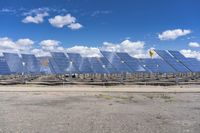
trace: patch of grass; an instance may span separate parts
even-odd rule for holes
[[[121,103],[119,102],[121,101],[117,100],[114,102]]]
[[[41,95],[41,93],[36,93],[38,92],[34,93],[34,95]]]
[[[172,99],[168,99],[164,101],[170,103],[174,101]]]
[[[160,98],[165,99],[171,99],[172,97],[165,94],[162,94],[161,93]]]
[[[158,113],[160,114],[158,114],[154,117],[159,120],[164,120],[165,119],[162,114]]]
[[[146,95],[146,97],[152,100],[154,97],[155,96],[150,95]]]
[[[120,103],[124,103],[122,104],[129,102],[139,103],[138,102],[138,101],[133,98],[135,97],[131,96],[116,96],[113,98],[116,98],[116,102]]]
[[[113,99],[113,97],[109,95],[101,94],[95,96],[98,98],[103,98],[107,100],[109,100]]]
[[[116,96],[115,98],[126,100],[131,99],[129,97],[121,96]]]
[[[162,119],[162,116],[161,115],[157,115],[156,118],[157,119]]]
[[[132,100],[134,103],[138,103],[138,101],[136,100]]]
[[[199,110],[200,110],[200,107],[195,107],[192,109]]]

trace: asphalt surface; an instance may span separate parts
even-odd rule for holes
[[[0,92],[0,133],[75,133],[199,133],[200,129],[200,93],[124,93],[119,93],[109,92],[105,93],[99,92],[93,93],[95,92]]]

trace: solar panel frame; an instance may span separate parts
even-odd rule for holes
[[[197,61],[193,60],[192,60],[188,58],[187,58],[178,51],[169,50],[169,52],[172,56],[178,60],[191,71],[194,72],[200,72],[200,63],[196,60]]]
[[[51,70],[49,66],[49,57],[37,57],[38,63],[39,61],[40,69],[40,73],[45,74],[51,74]]]
[[[117,54],[116,52],[117,56],[121,58],[121,60],[125,62],[133,71],[134,72],[146,72],[145,68],[141,65],[140,65],[139,61],[135,58],[131,57],[128,53],[117,52]]]
[[[90,65],[89,58],[85,57],[82,57],[80,54],[76,53],[67,53],[67,54],[69,58],[75,65],[78,69],[80,74],[89,74],[94,73],[94,72],[91,67]]]
[[[49,61],[49,66],[52,74],[62,74],[61,70],[59,68],[54,60],[55,59],[50,58]]]
[[[85,57],[83,57],[80,63],[79,71],[83,73],[90,73],[88,74],[94,73],[94,72],[91,67],[89,62],[89,58]]]
[[[108,73],[108,72],[103,64],[100,59],[101,57],[100,58],[96,57],[93,57],[89,58],[89,61],[92,69],[94,73],[99,74],[101,74]]]
[[[22,60],[17,53],[7,53],[3,52],[3,55],[8,65],[11,72],[12,73],[20,74],[24,72],[25,71],[27,70],[23,67],[22,62]]]
[[[161,59],[157,59],[157,58],[155,59],[148,58],[144,59],[140,59],[140,62],[147,71],[151,73],[173,73],[177,71],[173,68],[163,60]]]
[[[36,55],[30,54],[21,54],[22,58],[22,65],[24,62],[24,66],[26,70],[25,69],[25,73],[38,74],[40,73],[40,67],[39,62],[35,56]]]
[[[108,74],[112,74],[119,73],[115,67],[104,57],[101,57],[99,61],[100,61],[103,66]]]
[[[117,56],[115,52],[100,51],[105,58],[116,68],[118,73],[132,73],[134,72],[125,62],[120,59],[121,58]]]
[[[6,75],[11,74],[11,72],[5,58],[4,57],[0,57],[0,75]]]
[[[52,58],[50,61],[52,66],[53,64],[54,66],[54,70],[56,73],[65,74],[73,74],[78,72],[78,71],[75,66],[74,63],[69,60],[69,58],[64,54],[66,53],[60,52],[51,52]],[[60,69],[57,69],[58,68]],[[58,70],[55,70],[56,69]]]
[[[169,53],[164,50],[155,50],[156,53],[164,60],[170,65],[178,72],[181,73],[186,73],[191,71],[187,68],[181,63],[176,59],[169,54]]]

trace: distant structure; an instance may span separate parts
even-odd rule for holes
[[[115,52],[101,51],[102,57],[82,57],[80,54],[76,53],[51,52],[51,57],[45,58],[36,58],[36,56],[32,54],[23,54],[19,55],[15,53],[3,53],[3,55],[0,59],[0,75],[18,75],[23,74],[32,75],[53,74],[51,75],[82,74],[121,74],[150,73],[157,73],[161,74],[170,73],[200,73],[200,63],[197,59],[184,57],[180,52],[176,51],[154,50],[149,52],[151,58],[143,59],[139,59],[132,57],[127,53]],[[156,58],[153,58],[154,54],[156,54],[160,57]]]

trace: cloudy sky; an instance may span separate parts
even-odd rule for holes
[[[99,52],[98,48],[103,50],[128,52],[135,57],[145,57],[149,48],[176,50],[180,51],[186,56],[191,57],[200,58],[200,7],[199,9],[200,1],[198,0],[127,0],[0,0],[0,52],[4,51],[29,53],[33,53],[39,56],[44,56],[49,54],[49,51],[56,51],[79,52],[84,56],[99,56]]]

